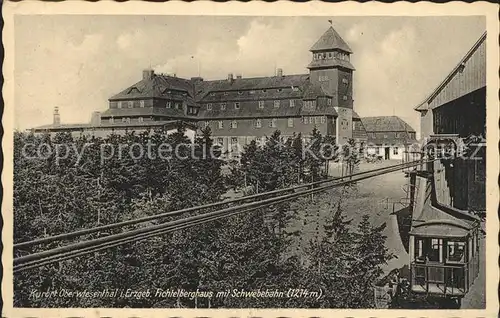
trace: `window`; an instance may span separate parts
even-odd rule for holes
[[[223,129],[223,121],[218,121],[218,127],[219,129]]]
[[[109,119],[109,123],[112,124],[114,123],[114,118],[112,117],[110,118]]]
[[[393,149],[393,153],[394,155],[398,155],[399,150],[398,147],[394,147]]]
[[[429,261],[438,262],[442,263],[442,246],[443,244],[442,239],[431,239],[431,243],[430,250],[428,256]]]
[[[236,145],[234,144],[238,144],[238,140],[237,137],[231,137],[231,144]]]
[[[182,107],[181,103],[175,103],[175,108],[178,109],[182,109]]]
[[[303,122],[304,124],[308,124],[308,117],[303,117]]]
[[[117,106],[118,108],[122,108],[122,102],[120,101],[118,101]]]
[[[240,103],[239,102],[235,102],[234,105],[235,109],[240,109]]]
[[[242,91],[238,91],[238,95],[242,95],[244,93]]]
[[[292,90],[294,91],[298,91],[300,89],[297,87],[292,86]]]
[[[329,79],[329,77],[325,75],[323,76],[319,76],[319,81],[328,81]]]
[[[423,252],[423,239],[421,238],[415,238],[415,245],[414,256],[416,261],[420,261],[421,262],[425,261],[425,258]]]
[[[143,118],[144,117],[138,117],[138,122],[142,123],[144,121]]]
[[[400,133],[398,132],[396,132],[395,135],[396,138],[400,138]]]
[[[275,100],[274,102],[274,106],[275,108],[279,108],[280,105],[280,101],[279,100]]]
[[[332,105],[332,99],[331,98],[327,98],[327,105]]]
[[[308,109],[314,109],[316,104],[316,102],[314,101],[305,101],[304,103],[304,107]]]
[[[124,117],[122,117],[122,123],[126,123],[126,118]]]
[[[295,107],[295,100],[291,99],[293,100],[290,100],[290,107]]]
[[[234,121],[231,122],[231,128],[233,129],[237,128],[237,121],[232,120]]]
[[[328,52],[328,58],[331,59],[332,57],[332,53],[330,52]]]
[[[212,105],[213,104],[209,103],[207,105],[207,110],[212,110]]]
[[[210,122],[209,121],[205,121],[204,124],[204,126],[205,128],[209,126],[210,124]]]
[[[228,95],[228,92],[225,92],[223,93],[225,97],[226,96]]]
[[[346,95],[344,95],[343,98],[343,100],[347,101],[346,100],[348,99]]]
[[[259,101],[259,108],[262,109],[264,108],[264,101]]]
[[[276,127],[276,122],[278,121],[274,118],[272,119],[271,119],[269,123],[269,127],[274,128]]]
[[[452,262],[462,262],[464,261],[465,251],[465,242],[452,241],[448,241],[447,244],[447,261]]]
[[[292,118],[288,118],[288,127],[290,128],[294,127],[294,119]]]
[[[261,128],[262,127],[262,123],[261,119],[256,119],[255,123],[255,127],[257,128]]]
[[[140,107],[143,108],[145,107],[145,104],[144,100],[140,100]]]
[[[315,124],[319,124],[320,120],[320,117],[316,117],[318,116],[314,117],[314,122]]]
[[[169,100],[166,104],[166,108],[171,108],[171,103]]]
[[[371,135],[371,138],[376,138],[376,134],[374,133],[369,134]]]
[[[218,137],[217,140],[217,144],[222,145],[223,145],[224,142],[222,137]]]
[[[326,121],[326,117],[325,116],[321,116],[321,122],[323,125]]]
[[[133,108],[133,101],[129,101],[128,104],[128,108]]]
[[[221,110],[225,110],[226,108],[226,103],[221,103],[220,108]]]
[[[352,129],[355,130],[356,128],[356,123],[354,120],[352,123]]]

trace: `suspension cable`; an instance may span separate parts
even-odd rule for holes
[[[141,238],[142,235],[167,229],[172,226],[177,227],[188,224],[193,221],[199,221],[208,220],[209,218],[218,216],[225,217],[232,212],[237,213],[241,213],[254,208],[262,208],[273,204],[285,202],[298,197],[323,191],[335,187],[348,184],[388,173],[394,172],[400,169],[399,165],[393,166],[385,167],[385,171],[378,171],[371,175],[362,176],[345,181],[338,182],[333,184],[310,189],[296,193],[289,194],[277,197],[270,198],[260,201],[243,204],[239,206],[232,207],[217,211],[194,216],[157,225],[142,228],[101,238],[79,242],[74,244],[56,248],[49,250],[32,254],[14,259],[14,264],[19,265],[34,261],[45,259],[68,252],[77,251],[97,246],[108,243],[115,243],[120,240],[129,238],[134,241]],[[421,164],[422,161],[405,164],[413,166]]]
[[[13,244],[14,249],[18,249],[55,241],[60,240],[64,240],[76,237],[90,234],[98,232],[141,223],[171,216],[175,216],[179,215],[211,208],[217,208],[228,204],[232,204],[246,201],[246,200],[262,198],[266,196],[313,186],[329,182],[362,175],[384,170],[390,168],[402,167],[411,164],[415,164],[422,161],[418,160],[416,161],[385,167],[375,169],[339,177],[331,178],[300,185],[298,185],[283,189],[279,189],[266,192],[228,200],[179,210],[162,213],[150,216],[143,217],[136,219],[119,222],[95,227],[86,229],[78,230],[73,232],[60,234],[44,238],[40,238],[28,241]]]

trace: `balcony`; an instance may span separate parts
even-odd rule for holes
[[[417,261],[411,264],[411,280],[412,291],[416,293],[421,293],[445,296],[460,297],[464,296],[467,292],[469,288],[468,275],[468,264],[454,266],[439,264],[419,264]]]

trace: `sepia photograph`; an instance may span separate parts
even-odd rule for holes
[[[4,155],[10,158],[12,176],[3,174],[4,189],[11,187],[11,202],[3,202],[4,270],[11,274],[12,309],[101,308],[106,309],[310,309],[375,309],[402,310],[439,309],[454,310],[473,309],[483,312],[487,309],[487,267],[497,267],[498,249],[487,250],[487,239],[499,234],[487,231],[487,224],[498,224],[495,208],[488,205],[487,176],[494,179],[499,166],[495,151],[499,129],[486,123],[492,114],[498,118],[498,100],[490,105],[489,89],[498,90],[498,80],[489,83],[487,68],[498,69],[498,57],[490,67],[487,38],[497,38],[496,28],[489,32],[487,15],[422,15],[290,14],[223,14],[209,13],[172,14],[165,10],[141,14],[136,12],[11,14],[11,75],[6,77],[12,97],[5,103],[13,117],[2,121],[10,142],[4,138]],[[491,159],[493,170],[486,169]]]

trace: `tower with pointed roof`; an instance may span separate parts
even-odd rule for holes
[[[350,62],[350,56],[353,52],[348,45],[335,30],[333,27],[330,27],[311,48],[312,56],[312,60],[308,67],[310,71],[310,80],[313,85],[320,86],[323,91],[332,99],[332,105],[338,114],[336,125],[336,135],[339,143],[343,144],[352,137],[353,86],[352,84],[354,68]]]

